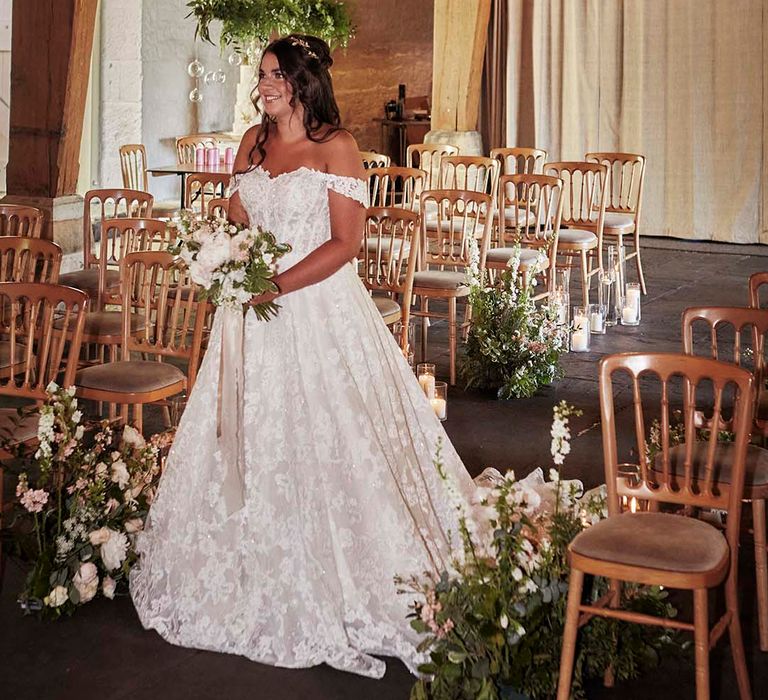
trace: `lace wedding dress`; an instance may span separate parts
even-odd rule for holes
[[[400,657],[413,672],[422,659],[416,651],[418,637],[407,624],[409,596],[397,594],[393,576],[441,570],[450,558],[450,540],[457,542],[456,514],[433,464],[436,444],[443,437],[442,461],[462,492],[468,497],[474,486],[351,263],[326,280],[281,298],[279,316],[265,324],[247,312],[244,333],[243,472],[242,507],[230,514],[221,490],[229,467],[217,438],[217,402],[220,376],[221,312],[217,312],[205,358],[177,433],[145,531],[139,537],[140,564],[131,574],[130,589],[141,621],[174,644],[243,655],[257,661],[287,667],[307,667],[325,662],[336,668],[373,677],[382,677],[386,665],[369,654]],[[330,237],[329,190],[363,203],[367,201],[365,182],[303,168],[274,177],[260,167],[248,172],[236,184],[250,220],[293,246],[280,268],[289,268]]]

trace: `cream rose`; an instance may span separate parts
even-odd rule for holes
[[[109,529],[109,538],[101,547],[100,551],[102,560],[108,572],[119,568],[125,559],[128,546],[128,541],[126,535]]]
[[[143,529],[143,520],[140,518],[133,518],[128,520],[124,524],[124,526],[126,533],[131,534],[135,533]]]
[[[93,599],[98,590],[99,584],[98,571],[96,566],[90,562],[86,562],[81,565],[78,571],[73,578],[73,583],[80,596],[80,602],[85,603]]]
[[[50,607],[59,607],[65,603],[68,600],[69,596],[67,588],[63,586],[57,586],[53,588],[48,596],[44,598],[44,603]]]
[[[118,460],[111,465],[111,481],[117,483],[122,490],[129,482],[130,478],[126,463],[122,460]]]
[[[132,425],[126,425],[123,431],[122,437],[122,441],[126,444],[139,449],[145,447],[146,443],[144,437]]]
[[[109,540],[111,531],[106,527],[103,527],[88,534],[91,545],[96,546],[102,545]]]
[[[104,596],[109,599],[113,599],[115,594],[116,584],[115,580],[109,576],[105,576],[103,580],[102,587],[102,591]]]

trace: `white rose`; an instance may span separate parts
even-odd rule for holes
[[[125,559],[128,546],[128,541],[126,535],[109,529],[109,538],[105,543],[101,545],[101,557],[107,570],[111,571],[119,568]]]
[[[90,562],[82,564],[73,578],[73,583],[79,594],[81,603],[85,603],[93,599],[97,592],[99,584],[98,571],[95,565]]]
[[[51,607],[58,607],[64,604],[68,600],[69,596],[67,588],[63,586],[56,586],[44,600],[44,603]]]
[[[109,576],[105,576],[103,580],[102,587],[102,591],[104,596],[109,599],[113,599],[114,597],[116,586],[116,581]]]
[[[72,421],[75,423],[79,423],[82,417],[82,413],[80,410],[76,410],[72,415]]]
[[[120,460],[113,463],[111,467],[111,481],[117,483],[121,489],[125,487],[130,480],[130,476],[128,472],[126,462]]]
[[[96,466],[96,473],[98,477],[105,477],[107,473],[107,467],[106,463],[103,462],[99,462]]]
[[[135,533],[143,529],[143,520],[140,518],[133,518],[128,520],[124,524],[124,526],[126,533],[131,534]]]
[[[107,527],[103,527],[88,534],[91,545],[96,546],[102,545],[108,541],[110,537],[110,531]]]
[[[126,425],[123,432],[122,441],[126,444],[139,449],[143,448],[146,444],[145,440],[139,431],[130,425]]]

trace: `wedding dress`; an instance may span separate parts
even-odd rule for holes
[[[455,509],[433,464],[436,446],[442,437],[442,461],[461,493],[468,497],[474,486],[398,347],[350,263],[326,280],[280,298],[279,316],[263,323],[249,310],[244,325],[243,471],[242,506],[230,514],[221,490],[230,468],[216,434],[222,334],[221,309],[216,314],[206,355],[177,433],[145,531],[139,535],[140,564],[131,572],[130,589],[142,623],[177,645],[245,655],[259,662],[288,667],[307,667],[322,663],[370,677],[383,677],[385,664],[370,654],[399,657],[413,672],[424,659],[416,652],[418,637],[407,622],[409,596],[398,594],[392,577],[444,569],[458,540]],[[259,166],[239,177],[236,185],[252,225],[260,225],[293,247],[280,266],[285,270],[330,238],[329,190],[366,204],[366,184],[361,180],[329,174],[305,167],[273,177]]]

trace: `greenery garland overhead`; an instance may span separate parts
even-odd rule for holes
[[[326,40],[332,48],[339,45],[346,46],[354,30],[348,9],[342,0],[189,0],[187,5],[190,10],[189,16],[194,16],[197,22],[196,35],[211,43],[210,30],[211,21],[222,22],[221,43],[222,47],[232,44],[239,48],[255,43],[265,44],[273,33],[284,35],[292,33],[302,33],[314,35]]]

